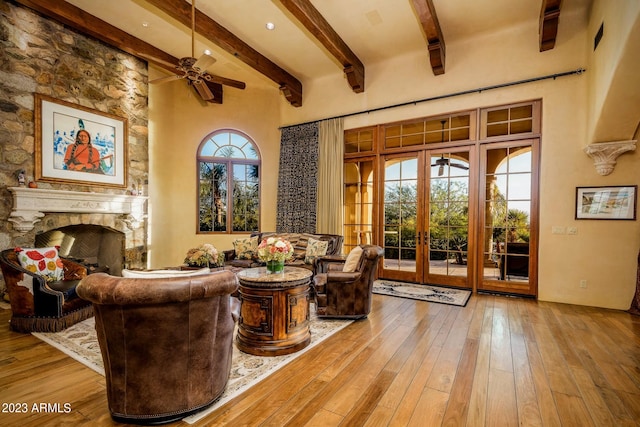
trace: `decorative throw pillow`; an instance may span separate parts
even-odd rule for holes
[[[26,248],[28,249],[18,248],[15,249],[19,262],[23,268],[44,277],[47,282],[58,281],[64,279],[64,266],[59,256],[58,247],[48,247],[44,248]]]
[[[240,239],[236,239],[233,243],[235,254],[235,259],[255,259],[257,254],[258,240],[258,236],[248,238]]]
[[[322,256],[326,255],[327,250],[328,246],[328,241],[322,241],[311,238],[309,238],[308,243],[306,248],[305,263],[308,264],[313,264],[316,258]]]
[[[361,256],[363,252],[362,248],[359,246],[357,246],[352,249],[348,255],[343,268],[343,272],[354,272],[359,262]]]
[[[129,278],[137,278],[152,279],[161,278],[184,277],[188,277],[211,273],[208,267],[199,269],[195,270],[156,270],[142,271],[123,269],[122,272],[122,277]]]

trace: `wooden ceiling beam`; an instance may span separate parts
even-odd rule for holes
[[[40,14],[63,24],[80,32],[121,50],[177,75],[176,68],[179,59],[135,37],[65,1],[51,0],[14,0],[19,4],[32,9]],[[212,83],[219,86],[223,84],[229,86],[242,89],[247,85],[243,82],[212,75]],[[221,92],[222,88],[216,88],[216,93]]]
[[[430,62],[434,75],[440,75],[445,73],[445,53],[446,51],[444,38],[440,27],[432,0],[412,0],[413,6],[421,25],[422,29],[427,41]]]
[[[195,31],[237,58],[278,84],[284,95],[291,104],[297,107],[302,106],[302,83],[293,76],[254,49],[221,25],[203,13],[196,9],[195,14]],[[191,4],[183,0],[144,0],[154,6],[191,29]]]
[[[365,88],[365,68],[363,64],[353,51],[349,47],[315,7],[311,3],[309,0],[278,0],[336,59],[342,65],[349,84],[354,92],[359,93],[364,92]]]
[[[539,24],[539,36],[540,52],[554,49],[556,40],[559,22],[560,12],[562,4],[562,0],[542,0]]]

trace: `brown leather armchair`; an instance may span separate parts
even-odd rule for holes
[[[10,327],[13,331],[26,333],[35,332],[58,332],[74,324],[93,316],[93,310],[90,303],[77,297],[76,287],[80,280],[87,275],[87,269],[82,265],[60,257],[63,264],[64,279],[54,282],[48,282],[41,276],[22,267],[19,262],[14,249],[8,249],[0,252],[0,265],[10,300],[12,315],[10,322]]]
[[[179,420],[212,404],[224,391],[230,374],[234,326],[239,313],[239,302],[230,296],[238,287],[237,277],[231,271],[220,271],[212,273],[187,277],[135,278],[116,277],[101,273],[90,275],[79,284],[77,290],[79,296],[93,302],[98,340],[104,363],[109,408],[112,418],[117,422],[143,424],[160,424]]]
[[[376,277],[378,263],[385,253],[381,247],[374,245],[361,245],[363,250],[354,272],[343,272],[344,260],[333,257],[324,257],[317,260],[317,273],[314,277],[313,284],[314,296],[318,317],[334,317],[358,319],[366,317],[371,312],[371,306],[373,283]]]

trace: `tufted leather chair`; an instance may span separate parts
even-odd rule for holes
[[[231,271],[220,271],[212,273],[188,277],[132,278],[115,277],[102,273],[90,275],[77,286],[78,296],[92,302],[95,312],[96,330],[104,364],[109,408],[112,417],[117,423],[158,424],[179,420],[212,404],[224,391],[230,374],[234,327],[239,311],[239,302],[230,296],[238,287],[237,277]]]
[[[93,316],[93,310],[90,303],[77,297],[76,292],[76,287],[80,280],[87,275],[87,269],[83,266],[67,259],[61,258],[64,268],[64,279],[56,282],[47,282],[45,278],[22,267],[19,262],[14,249],[8,249],[0,252],[0,266],[10,299],[12,314],[10,322],[10,327],[13,331],[26,333],[35,332],[58,332],[70,326]]]
[[[379,260],[383,257],[384,252],[381,247],[374,245],[361,245],[363,251],[354,272],[343,272],[344,259],[338,260],[333,257],[319,258],[317,262],[318,271],[313,280],[313,289],[318,317],[350,318],[355,319],[364,318],[370,313],[373,287],[373,283],[377,275],[377,268]]]

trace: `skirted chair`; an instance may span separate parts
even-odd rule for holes
[[[101,273],[90,275],[79,284],[77,291],[79,296],[92,302],[95,311],[96,331],[104,363],[109,409],[112,417],[116,422],[142,424],[160,424],[175,421],[199,411],[213,403],[223,392],[230,376],[234,327],[239,313],[239,302],[230,296],[238,287],[237,277],[231,271],[219,271],[206,274],[176,277],[159,275],[151,278],[116,277]]]
[[[346,318],[357,319],[367,317],[371,310],[373,283],[377,276],[378,261],[383,257],[384,252],[381,247],[374,245],[362,245],[353,249],[346,259],[339,259],[335,257],[322,257],[317,260],[317,272],[313,280],[313,290],[316,307],[317,317],[327,317]]]
[[[76,293],[76,287],[80,280],[87,275],[87,269],[82,265],[57,256],[57,250],[50,249],[54,253],[51,258],[43,258],[44,265],[48,264],[55,269],[58,263],[61,277],[56,280],[51,276],[47,276],[37,272],[37,268],[26,269],[19,261],[18,256],[20,251],[16,249],[8,249],[0,252],[0,265],[10,300],[12,315],[10,322],[10,327],[13,331],[26,333],[33,332],[58,332],[74,324],[93,316],[93,310],[90,303],[78,297]],[[26,251],[37,255],[43,250],[37,249]]]

